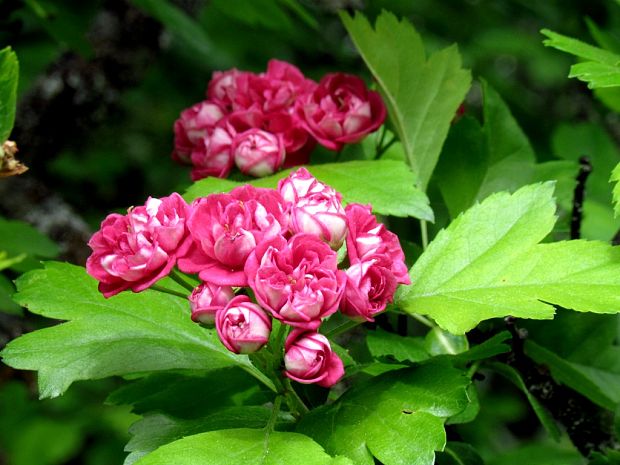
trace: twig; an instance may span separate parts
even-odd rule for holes
[[[593,169],[588,157],[584,156],[579,158],[580,169],[576,179],[576,184],[573,197],[573,206],[571,219],[570,238],[573,239],[580,239],[580,232],[583,210],[583,204],[585,196],[585,187],[587,179]]]

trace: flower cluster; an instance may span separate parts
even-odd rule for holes
[[[292,329],[284,344],[285,376],[302,383],[315,383],[329,388],[344,374],[342,362],[332,350],[328,339],[317,331],[323,320],[339,310],[346,316],[359,321],[370,321],[392,301],[397,284],[410,284],[402,250],[397,237],[376,220],[369,206],[350,204],[343,208],[341,195],[332,188],[318,181],[303,167],[279,182],[278,189],[263,189],[246,185],[233,189],[230,193],[214,194],[196,200],[189,205],[177,194],[159,199],[149,198],[145,206],[129,209],[127,215],[112,214],[106,218],[89,243],[93,251],[87,262],[87,271],[99,281],[99,288],[106,298],[128,289],[138,293],[170,273],[175,264],[183,272],[197,274],[202,282],[189,296],[192,320],[206,324],[214,324],[221,341],[231,352],[248,354],[257,351],[269,341],[273,318]],[[337,251],[346,244],[347,253],[346,268],[340,270]]]
[[[235,164],[242,173],[258,177],[271,174],[280,169],[305,163],[317,142],[331,150],[339,150],[346,144],[358,142],[367,134],[379,128],[386,116],[386,109],[378,93],[368,90],[364,82],[356,76],[340,73],[327,74],[318,83],[305,77],[299,69],[286,62],[270,60],[266,72],[258,74],[235,69],[215,72],[208,86],[206,99],[183,111],[174,125],[175,147],[172,156],[178,162],[192,166],[192,179],[196,180],[210,176],[226,178]]]

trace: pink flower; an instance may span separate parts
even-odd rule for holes
[[[331,349],[329,342],[325,336],[316,332],[294,329],[288,337],[285,343],[285,375],[298,382],[305,384],[315,383],[324,387],[330,387],[337,383],[344,374],[343,362]]]
[[[375,216],[371,212],[371,207],[353,203],[348,205],[345,209],[349,231],[346,241],[350,264],[366,261],[374,260],[376,265],[389,269],[395,276],[397,283],[404,284],[411,284],[404,255],[397,236],[376,220]]]
[[[215,318],[216,328],[219,337],[224,346],[229,350],[235,353],[247,354],[252,353],[257,351],[268,342],[272,326],[270,317],[257,305],[251,302],[248,296],[240,295],[233,298],[223,309],[218,311]]]
[[[196,181],[209,176],[223,178],[227,177],[233,165],[233,156],[231,148],[232,140],[232,136],[226,126],[219,126],[214,128],[210,134],[202,138],[195,146],[191,153],[191,160],[193,167],[191,174],[192,181]]]
[[[286,201],[291,202],[291,228],[294,233],[306,233],[314,235],[328,243],[332,249],[337,250],[341,247],[345,239],[347,232],[346,214],[342,204],[342,196],[332,188],[318,181],[305,168],[301,168],[279,182],[278,190]]]
[[[255,294],[257,301],[276,318],[287,324],[304,329],[315,329],[320,325],[321,319],[335,312],[341,299],[346,278],[343,272],[337,269],[337,254],[326,244],[314,236],[306,234],[297,234],[287,242],[281,235],[260,245],[248,258],[245,269],[249,284]]]
[[[285,152],[282,137],[259,129],[250,129],[235,136],[232,147],[235,163],[242,173],[258,177],[266,176],[275,172],[281,167],[284,160]]]
[[[192,153],[196,147],[200,145],[205,137],[209,136],[218,121],[224,117],[223,109],[217,104],[209,101],[203,101],[192,106],[181,113],[179,118],[174,122],[175,145],[175,149],[172,154],[173,159],[178,162],[188,164],[192,164]]]
[[[273,189],[261,189],[246,185],[233,189],[230,193],[209,195],[205,198],[198,198],[192,205],[193,211],[188,220],[188,228],[193,239],[193,244],[185,256],[179,259],[179,268],[183,271],[191,273],[199,273],[201,280],[220,285],[247,286],[247,279],[244,270],[246,259],[258,244],[286,232],[288,222],[287,207],[280,195]]]
[[[188,298],[192,312],[191,317],[193,321],[205,324],[213,324],[215,321],[215,315],[217,311],[225,307],[230,300],[234,297],[234,292],[230,286],[220,286],[210,283],[205,282],[196,287]]]
[[[340,73],[333,73],[323,77],[314,92],[301,99],[297,102],[297,110],[305,128],[322,145],[331,150],[340,150],[344,144],[358,142],[367,134],[376,130],[384,122],[387,112],[380,95],[376,92],[368,90],[364,82],[356,76]]]
[[[354,264],[346,271],[347,281],[343,298],[340,305],[340,309],[342,313],[354,319],[360,320],[373,321],[373,316],[385,310],[387,303],[392,302],[397,283],[393,273],[388,269],[374,264],[374,260],[363,262],[358,262]]]
[[[240,71],[234,68],[227,71],[215,71],[212,76],[212,78],[208,85],[207,93],[207,97],[219,104],[228,112],[232,111],[234,102],[236,98],[239,78],[240,79],[252,74],[251,73]]]
[[[186,226],[186,220],[191,210],[179,194],[174,194],[160,199],[149,197],[145,205],[129,209],[127,215],[111,214],[102,222],[100,230],[92,236],[89,245],[93,251],[86,263],[87,272],[99,281],[99,290],[107,298],[127,289],[138,292],[148,288],[155,282],[168,274],[175,264],[177,257],[185,253],[191,243]]]

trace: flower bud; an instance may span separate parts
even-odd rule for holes
[[[193,321],[205,324],[214,324],[215,320],[215,315],[218,310],[223,309],[234,296],[234,293],[231,286],[221,286],[206,282],[204,282],[193,290],[192,294],[188,297],[192,313],[191,317]]]
[[[234,297],[223,309],[219,310],[216,314],[215,320],[217,332],[221,341],[226,348],[235,353],[242,354],[249,354],[257,351],[268,342],[272,326],[270,317],[256,304],[252,303],[248,297],[244,295]]]
[[[285,149],[281,135],[276,135],[259,129],[253,128],[238,134],[233,141],[233,151],[235,163],[242,173],[260,177],[272,174],[278,170],[283,164],[285,155]]]
[[[286,370],[285,375],[291,379],[304,384],[315,383],[324,387],[331,387],[343,376],[344,370],[342,361],[331,349],[329,342],[325,336],[316,332],[310,332],[302,330],[293,330],[286,341],[284,361]]]

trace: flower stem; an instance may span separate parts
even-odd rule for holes
[[[241,365],[241,368],[261,382],[274,392],[279,392],[272,380],[268,377],[260,370],[253,366]]]
[[[381,147],[380,148],[377,152],[376,157],[375,155],[375,160],[380,158],[397,140],[394,136],[389,142]]]
[[[187,281],[186,280],[181,274],[174,269],[172,269],[169,274],[169,277],[176,282],[186,289],[190,291],[190,292],[194,290],[195,286],[194,286]]]
[[[301,416],[301,414],[305,414],[309,412],[308,408],[300,397],[294,389],[289,378],[285,377],[284,380],[284,387],[285,389],[284,394],[286,398],[288,404],[291,409],[297,416]]]
[[[164,293],[182,298],[186,300],[187,300],[188,296],[187,295],[177,291],[171,290],[159,285],[154,284],[150,286],[150,289]]]
[[[272,409],[271,415],[265,428],[268,434],[274,431],[275,426],[279,414],[283,396],[281,395],[277,395],[274,402]]]
[[[425,220],[421,220],[420,225],[421,231],[421,235],[422,247],[425,251],[428,245],[428,236],[427,223]]]
[[[426,326],[432,329],[434,329],[436,326],[431,320],[421,315],[412,313],[413,314],[409,314],[410,316]]]

